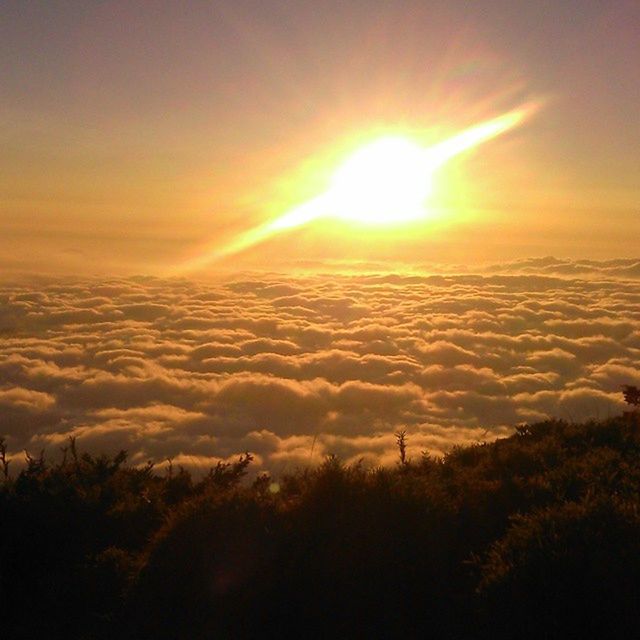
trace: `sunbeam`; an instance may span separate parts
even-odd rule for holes
[[[344,161],[334,173],[326,191],[290,210],[278,217],[241,234],[224,246],[216,246],[179,265],[173,272],[184,273],[195,271],[224,258],[244,251],[278,234],[307,224],[322,218],[335,218],[367,225],[392,225],[427,219],[430,213],[428,204],[433,174],[452,158],[508,131],[519,125],[537,109],[536,103],[528,103],[499,116],[468,128],[444,141],[426,148],[407,138],[398,136],[387,136],[376,139],[361,147]]]

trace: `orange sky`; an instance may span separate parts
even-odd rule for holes
[[[331,2],[236,1],[212,3],[60,2],[3,3],[0,13],[0,72],[4,80],[0,108],[0,224],[2,228],[0,267],[5,271],[159,273],[320,193],[327,175],[357,141],[366,141],[376,132],[394,131],[434,142],[533,99],[543,105],[535,116],[508,133],[452,160],[439,174],[435,185],[439,206],[448,213],[437,222],[390,231],[353,229],[339,224],[316,224],[278,237],[232,259],[221,267],[295,265],[302,261],[390,260],[410,263],[491,261],[538,255],[600,258],[636,256],[639,236],[640,100],[639,44],[640,10],[636,2],[482,2]]]

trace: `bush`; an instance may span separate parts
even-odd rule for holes
[[[506,535],[492,546],[483,565],[479,591],[484,600],[486,616],[496,637],[553,638],[582,637],[624,637],[637,635],[640,629],[637,613],[637,603],[640,596],[640,517],[637,501],[630,502],[606,495],[595,498],[590,497],[578,502],[564,503],[515,517]]]
[[[316,469],[302,469],[279,478],[276,493],[269,475],[260,476],[251,484],[245,481],[251,454],[218,465],[198,480],[181,468],[158,474],[151,463],[136,469],[127,465],[124,452],[112,457],[79,454],[72,440],[61,462],[51,463],[42,455],[28,457],[26,468],[14,478],[4,471],[0,480],[0,596],[4,605],[3,630],[8,637],[145,638],[394,637],[419,638],[431,635],[460,638],[612,636],[621,633],[624,625],[636,628],[634,606],[640,594],[640,430],[636,419],[625,417],[576,425],[556,420],[518,427],[513,436],[493,443],[455,449],[443,458],[409,461],[400,448],[400,463],[393,468],[369,469],[359,465],[346,466],[332,456]],[[398,434],[398,444],[406,446],[407,434]]]

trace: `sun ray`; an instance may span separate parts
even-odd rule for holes
[[[224,246],[211,248],[174,269],[173,273],[186,273],[198,270],[210,264],[246,250],[280,233],[303,226],[321,218],[335,218],[371,225],[403,223],[429,217],[426,201],[430,193],[432,176],[435,171],[454,157],[512,129],[526,120],[537,108],[536,103],[529,103],[469,128],[441,142],[426,148],[406,138],[392,135],[380,138],[360,148],[343,162],[334,173],[329,186],[325,192],[295,207],[278,217],[243,233]]]

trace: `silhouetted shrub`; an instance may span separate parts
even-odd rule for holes
[[[127,466],[124,452],[112,457],[79,454],[72,439],[60,462],[49,462],[44,455],[28,456],[26,467],[14,478],[8,473],[6,449],[0,445],[0,600],[3,604],[3,631],[7,637],[134,638],[358,638],[362,637],[555,638],[621,635],[624,626],[638,633],[634,606],[640,596],[640,430],[635,416],[576,425],[557,420],[518,426],[513,436],[492,443],[454,449],[443,458],[406,458],[406,434],[397,434],[401,463],[391,468],[369,469],[360,464],[346,466],[331,455],[317,468],[301,469],[274,480],[265,474],[245,483],[251,454],[218,465],[200,479],[173,465],[160,474],[151,463],[137,468]]]
[[[172,515],[153,540],[131,597],[126,620],[133,637],[175,638],[184,637],[254,637],[266,622],[260,614],[267,597],[267,591],[274,578],[269,574],[275,566],[272,559],[276,537],[275,529],[278,525],[273,505],[256,500],[250,493],[234,492],[226,495],[207,493],[185,505]]]
[[[638,628],[637,605],[640,594],[640,517],[637,501],[629,502],[607,494],[596,498],[587,498],[579,502],[564,503],[515,517],[506,535],[493,545],[482,568],[480,591],[485,600],[486,610],[495,637],[553,638],[584,637],[622,637]]]

